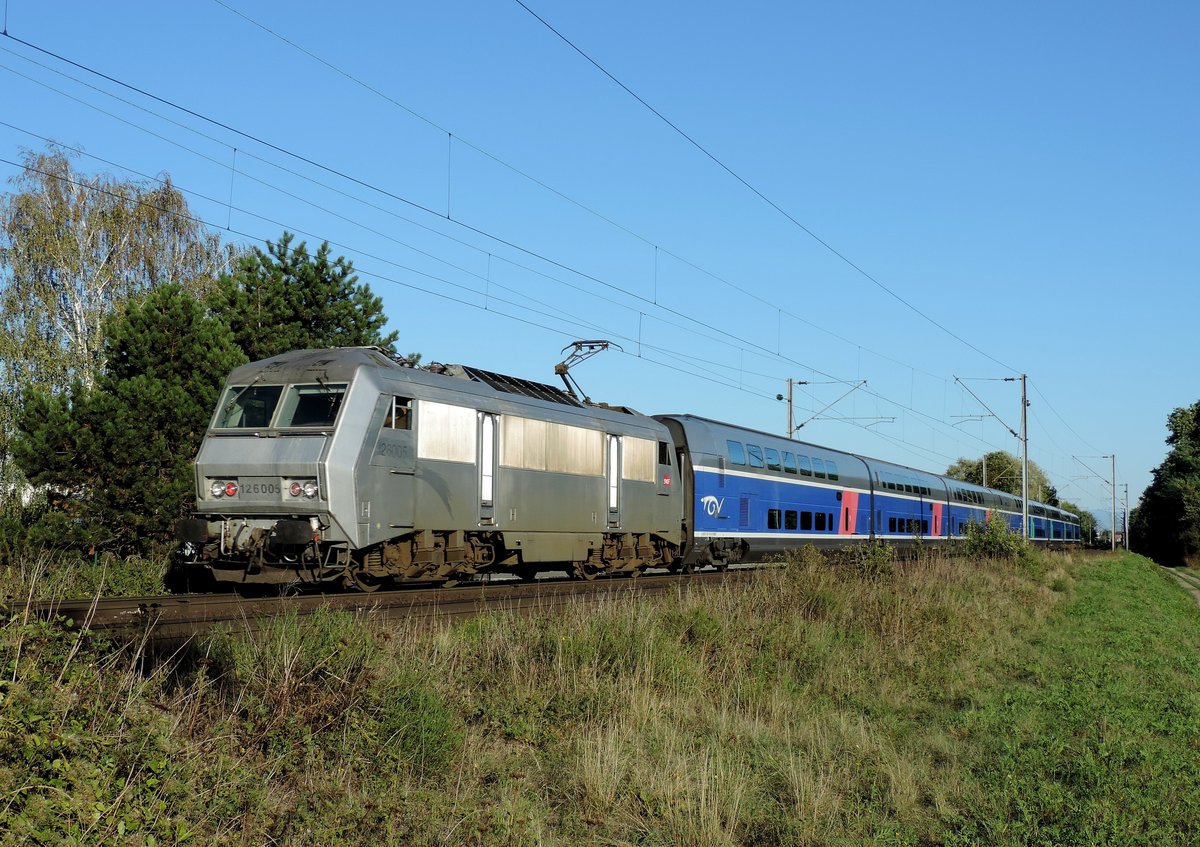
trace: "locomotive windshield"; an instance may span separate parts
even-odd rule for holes
[[[280,412],[277,427],[333,427],[347,388],[345,383],[327,384],[295,385],[289,387]]]
[[[214,426],[218,428],[266,428],[272,426],[283,428],[333,427],[347,389],[347,383],[327,384],[305,384],[288,386],[268,385],[230,386],[227,390],[218,410]]]
[[[229,386],[218,410],[214,426],[218,428],[238,428],[265,427],[269,425],[284,387],[277,385],[247,386]]]

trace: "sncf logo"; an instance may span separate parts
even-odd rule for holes
[[[709,495],[701,498],[700,502],[703,509],[709,516],[719,516],[725,498],[719,498]]]

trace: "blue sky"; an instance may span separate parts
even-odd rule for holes
[[[1108,521],[1108,460],[1088,457],[1117,453],[1118,487],[1128,482],[1132,506],[1163,454],[1167,413],[1200,398],[1195,326],[1198,298],[1200,7],[1193,3],[750,3],[614,2],[588,5],[526,1],[534,11],[805,228],[799,227],[743,186],[512,1],[327,5],[261,0],[104,4],[6,0],[7,37],[0,42],[0,158],[11,161],[46,137],[86,150],[76,167],[126,176],[171,174],[198,215],[242,245],[277,238],[285,227],[350,258],[384,303],[403,350],[550,382],[562,348],[576,338],[609,338],[624,347],[581,364],[574,375],[593,398],[653,412],[689,411],[776,432],[785,427],[785,406],[774,399],[790,377],[811,383],[796,390],[798,421],[867,381],[799,431],[808,440],[940,472],[958,457],[1019,446],[1006,429],[1019,421],[1018,389],[995,378],[1025,372],[1030,378],[1030,451],[1064,495]],[[15,39],[91,68],[225,125],[225,129],[89,74]],[[953,380],[963,376],[1000,423]],[[294,159],[232,129],[309,160]]]

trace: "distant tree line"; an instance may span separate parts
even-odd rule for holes
[[[227,374],[235,365],[300,348],[373,345],[393,351],[397,333],[386,333],[382,301],[357,279],[349,259],[332,257],[326,242],[314,254],[285,231],[276,242],[242,251],[199,225],[169,178],[147,184],[79,173],[66,153],[54,148],[42,153],[26,152],[14,191],[0,197],[0,557],[26,544],[144,554],[169,544],[174,523],[190,509],[193,485],[191,464]]]
[[[1165,459],[1152,473],[1152,480],[1132,513],[1130,523],[1130,544],[1132,549],[1146,555],[1162,565],[1200,566],[1200,401],[1188,407],[1174,409],[1167,421],[1169,433],[1166,441],[1170,449]]]
[[[1022,496],[1022,466],[1020,458],[1005,451],[992,451],[977,459],[960,458],[947,469],[946,475],[952,478],[1006,492],[1018,497]],[[1075,504],[1060,498],[1056,489],[1050,482],[1048,476],[1032,459],[1028,464],[1028,492],[1030,499],[1060,508],[1079,516],[1083,539],[1094,538],[1096,526],[1096,517]]]

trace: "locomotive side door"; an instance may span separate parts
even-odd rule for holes
[[[495,482],[497,454],[498,415],[480,411],[479,440],[479,524],[485,526],[495,525]]]
[[[621,437],[616,435],[607,435],[607,461],[608,517],[607,524],[609,528],[617,528],[621,526],[621,516],[622,448]]]

